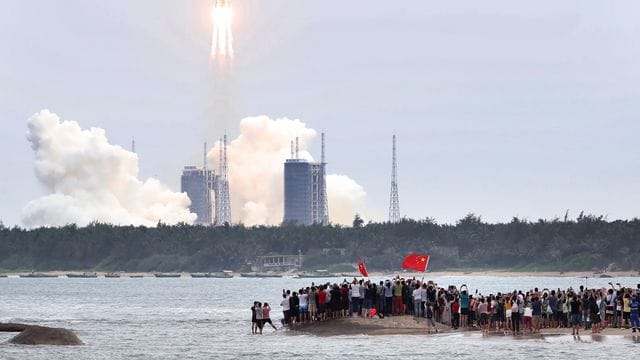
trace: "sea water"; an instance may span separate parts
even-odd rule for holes
[[[251,307],[254,300],[271,303],[274,323],[279,327],[282,316],[280,302],[283,288],[294,290],[315,283],[336,282],[344,279],[246,278],[217,279],[169,278],[103,278],[91,279],[49,278],[10,278],[0,278],[0,322],[18,322],[73,329],[84,342],[84,346],[29,346],[8,344],[7,340],[16,334],[0,333],[0,359],[229,359],[242,358],[287,359],[297,357],[307,359],[345,358],[410,359],[432,355],[444,358],[487,358],[520,359],[541,358],[586,359],[603,358],[608,354],[634,354],[638,349],[632,338],[622,336],[592,337],[586,335],[578,339],[568,335],[548,336],[543,339],[514,339],[510,337],[482,337],[479,332],[442,334],[434,335],[344,336],[322,337],[266,327],[262,336],[251,334]],[[564,277],[502,277],[457,276],[433,278],[441,286],[467,284],[470,290],[485,293],[540,288],[599,287],[611,282],[634,287],[640,282],[638,278],[591,279]],[[385,279],[373,277],[374,282]]]

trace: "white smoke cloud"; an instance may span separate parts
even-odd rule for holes
[[[104,130],[99,128],[81,129],[78,123],[73,121],[61,121],[57,115],[47,110],[43,110],[29,118],[27,137],[36,156],[35,171],[37,178],[52,193],[28,203],[23,210],[23,223],[28,227],[45,226],[61,226],[73,223],[84,226],[94,221],[122,225],[128,224],[154,226],[160,221],[169,224],[181,222],[193,223],[197,217],[188,210],[190,202],[186,194],[173,192],[154,178],[143,181],[138,179],[138,159],[137,155],[109,143]]]
[[[299,120],[291,120],[286,118],[272,119],[266,116],[246,117],[240,122],[240,135],[228,144],[229,181],[233,222],[239,221],[247,225],[267,224],[271,225],[281,223],[283,219],[283,194],[284,190],[283,169],[283,162],[291,156],[291,139],[299,138],[299,157],[310,161],[314,160],[307,148],[318,133]],[[362,187],[346,175],[327,175],[327,187],[330,222],[340,224],[351,224],[355,213],[368,213],[365,206],[366,194]],[[218,169],[220,143],[216,143],[215,147],[208,154],[209,162],[214,165],[214,169]]]

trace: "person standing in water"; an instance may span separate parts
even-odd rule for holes
[[[263,318],[262,320],[263,326],[268,323],[269,324],[273,327],[274,330],[278,330],[277,329],[270,318],[270,313],[271,309],[268,303],[265,302],[263,306],[262,307]]]
[[[257,302],[255,306],[256,328],[257,326],[256,333],[262,334],[263,325],[263,310],[260,302]]]

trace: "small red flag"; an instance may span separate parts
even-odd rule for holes
[[[406,269],[412,269],[423,272],[426,271],[428,265],[429,259],[429,255],[411,253],[411,254],[407,255],[402,264],[402,267]]]
[[[364,263],[362,259],[358,259],[358,268],[363,277],[368,277],[368,273]]]

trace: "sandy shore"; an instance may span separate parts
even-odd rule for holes
[[[421,318],[418,322],[411,316],[391,316],[383,319],[373,318],[344,318],[294,326],[292,331],[312,334],[318,336],[365,335],[373,336],[388,335],[428,335],[425,320]],[[634,335],[630,329],[620,329],[608,328],[597,334],[591,334],[591,331],[580,330],[580,336],[602,337],[613,336],[621,336],[637,342],[640,333]],[[526,334],[514,338],[542,338],[550,336],[572,336],[572,328],[552,329],[542,329],[539,334]],[[447,325],[437,323],[438,334],[449,334],[460,333],[481,336],[481,332],[477,329],[466,330],[454,329]],[[514,339],[513,335],[507,334],[503,331],[491,331],[488,336],[505,336]],[[430,336],[436,334],[432,328]]]
[[[420,278],[430,279],[438,277],[457,276],[463,277],[468,276],[517,277],[572,277],[585,278],[628,277],[639,277],[640,275],[637,271],[626,271],[599,273],[589,272],[521,272],[506,270],[487,270],[485,271],[443,271],[422,273],[404,272],[393,273],[383,272],[369,272],[369,278],[378,278],[382,277],[391,278],[397,276],[404,278]],[[37,271],[35,272],[48,275],[65,276],[69,273],[81,274],[85,271],[81,270],[73,270],[63,271],[57,270],[55,271]],[[153,277],[155,272],[115,272],[124,277],[135,276]],[[346,273],[342,274],[336,274],[336,278],[341,278],[362,277],[359,273]],[[17,276],[30,273],[28,272],[11,272],[5,272],[0,274],[10,276]],[[294,271],[277,273],[285,277],[294,276],[298,273]],[[182,277],[190,277],[192,272],[181,272]],[[103,276],[108,272],[96,272],[98,276]],[[230,274],[237,277],[240,274],[235,272]],[[86,271],[91,273],[94,271]]]
[[[376,272],[370,272],[370,277],[394,276],[398,275],[404,278],[420,278],[424,277],[425,279],[437,277],[454,276],[483,276],[506,277],[587,277],[591,278],[606,277],[630,277],[639,276],[638,271],[621,271],[601,273],[588,272],[584,271],[560,272],[553,272],[549,271],[541,272],[522,272],[507,270],[481,270],[473,271],[439,271],[423,273],[402,272],[392,275],[388,273]]]

